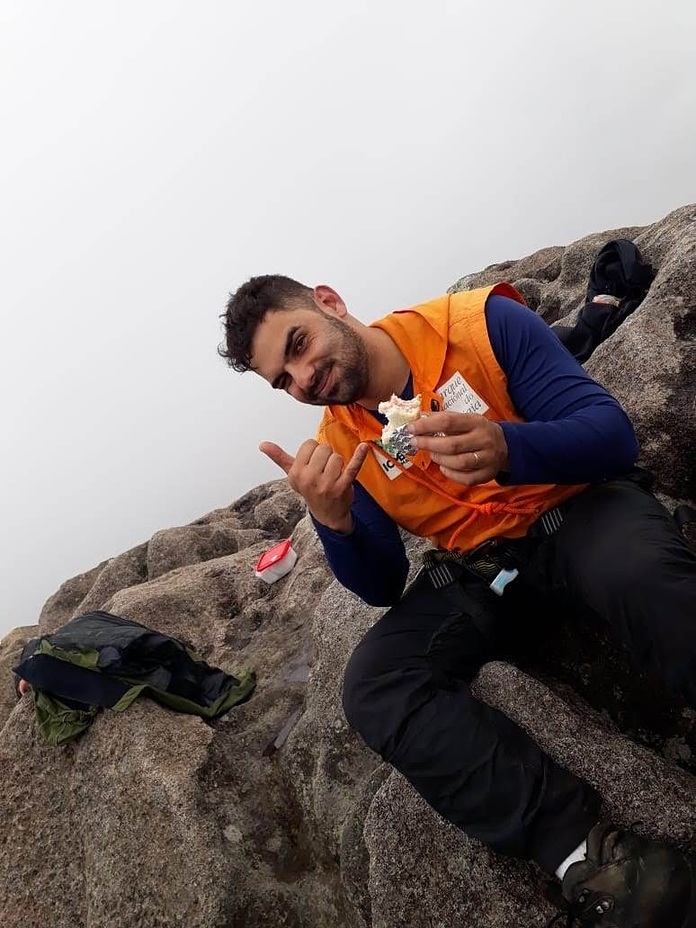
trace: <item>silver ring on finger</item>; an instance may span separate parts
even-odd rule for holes
[[[474,466],[477,470],[480,466],[480,460],[478,452],[474,451],[472,453],[474,457]]]

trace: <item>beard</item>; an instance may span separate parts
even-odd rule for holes
[[[336,347],[333,358],[317,369],[308,396],[310,403],[317,405],[350,405],[366,395],[369,381],[369,368],[367,351],[358,333],[345,323],[333,317],[326,318],[335,335]],[[335,379],[329,393],[317,394],[321,385],[332,371]]]

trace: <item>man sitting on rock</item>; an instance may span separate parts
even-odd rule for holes
[[[260,449],[286,473],[291,486],[304,498],[337,579],[369,604],[390,607],[357,646],[346,668],[343,700],[347,718],[369,746],[402,773],[440,815],[500,853],[532,861],[559,878],[571,919],[593,926],[684,928],[696,925],[696,889],[691,860],[669,843],[657,842],[599,820],[600,797],[593,787],[554,762],[518,725],[471,695],[470,684],[482,664],[501,654],[508,624],[534,621],[520,615],[519,603],[533,593],[553,600],[561,610],[580,603],[605,622],[638,665],[696,706],[696,560],[671,516],[650,492],[648,475],[635,467],[639,444],[622,406],[584,370],[514,288],[506,284],[447,295],[365,325],[349,314],[341,297],[329,286],[308,287],[280,275],[249,279],[230,297],[224,318],[226,338],[219,351],[236,371],[253,371],[300,402],[327,406],[316,439],[303,442],[294,457],[269,441]],[[385,447],[378,405],[394,395],[406,401],[419,396],[422,414]],[[432,541],[423,570],[404,592],[409,566],[399,528]]]

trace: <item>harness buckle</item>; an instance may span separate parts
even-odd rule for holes
[[[489,588],[497,595],[502,596],[505,588],[508,584],[518,576],[519,572],[516,568],[502,568],[495,578],[489,583]]]

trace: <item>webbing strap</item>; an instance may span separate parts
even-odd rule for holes
[[[544,534],[551,535],[555,533],[563,522],[564,517],[562,509],[558,506],[542,514],[535,524],[540,527]]]
[[[434,588],[440,590],[452,585],[458,578],[461,571],[451,569],[454,564],[464,568],[486,582],[490,589],[498,595],[503,595],[505,586],[518,576],[517,564],[521,564],[520,555],[526,539],[494,539],[483,543],[469,553],[432,549],[423,554],[423,562],[430,581]],[[564,517],[561,507],[555,507],[543,514],[534,524],[528,535],[532,537],[540,535],[551,536],[560,528]]]
[[[447,561],[441,561],[428,569],[428,578],[435,589],[442,589],[454,582],[456,578]]]

